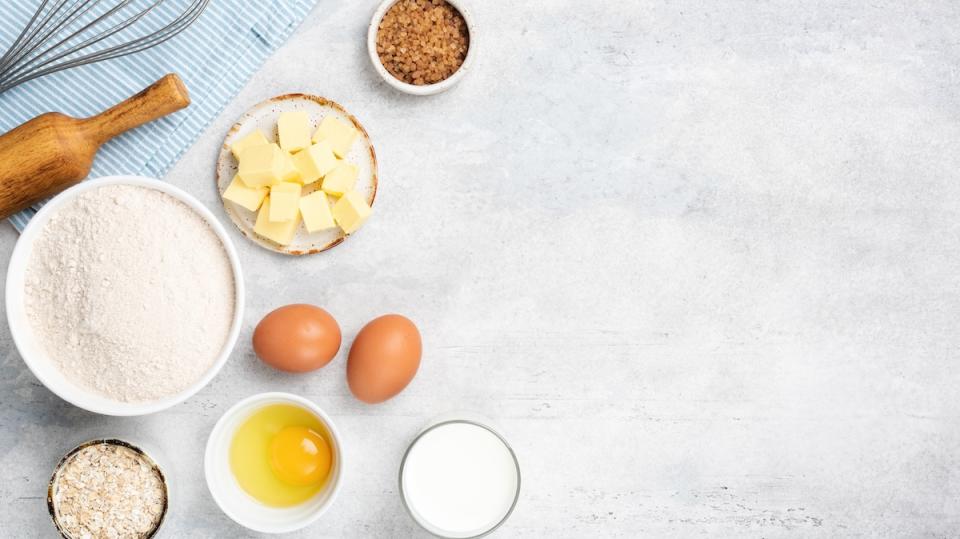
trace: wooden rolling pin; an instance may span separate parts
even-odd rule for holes
[[[17,127],[0,137],[0,220],[41,200],[54,195],[87,177],[95,155],[103,143],[126,131],[186,107],[190,102],[188,91],[180,78],[175,74],[168,74],[142,91],[96,116],[80,119],[54,112],[43,114]]]

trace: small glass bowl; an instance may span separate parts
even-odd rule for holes
[[[436,417],[425,426],[409,444],[402,458],[398,476],[400,494],[403,505],[407,513],[420,527],[434,536],[443,539],[477,539],[490,534],[497,530],[510,518],[518,503],[521,490],[522,476],[518,459],[513,448],[500,432],[492,426],[492,422],[483,416],[470,412],[457,412],[446,414]],[[407,499],[404,483],[404,472],[407,459],[415,445],[427,434],[435,429],[451,424],[457,423],[470,425],[479,427],[488,431],[497,437],[504,445],[509,452],[516,469],[516,491],[509,508],[500,520],[489,528],[479,533],[469,536],[450,534],[445,534],[443,530],[437,529],[422,520],[411,506]]]

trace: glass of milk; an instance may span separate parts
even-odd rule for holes
[[[521,479],[518,461],[514,452],[505,439],[483,418],[469,414],[452,414],[434,420],[418,434],[405,453],[400,468],[400,491],[404,505],[414,520],[428,532],[446,539],[463,539],[480,537],[492,532],[506,521],[516,505],[519,496]]]

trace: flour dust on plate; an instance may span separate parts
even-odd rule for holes
[[[73,384],[112,400],[128,403],[155,401],[179,394],[197,382],[214,366],[229,337],[236,307],[234,275],[223,243],[204,218],[177,198],[155,189],[135,185],[109,184],[82,192],[59,206],[43,227],[33,246],[25,274],[24,306],[34,337],[59,372]]]

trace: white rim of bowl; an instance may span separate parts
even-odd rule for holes
[[[469,39],[467,54],[461,66],[449,77],[439,82],[427,85],[414,85],[403,82],[392,75],[382,64],[376,50],[376,39],[380,22],[386,13],[398,0],[384,0],[378,7],[374,13],[368,28],[367,43],[369,56],[376,72],[392,87],[407,94],[423,96],[436,94],[447,90],[459,82],[470,69],[476,55],[476,24],[464,0],[445,0],[460,13],[467,28]]]
[[[330,416],[316,404],[308,399],[294,394],[283,392],[266,392],[252,395],[237,402],[222,415],[212,429],[207,441],[204,454],[204,471],[207,488],[218,507],[232,520],[245,528],[261,533],[277,534],[297,531],[317,521],[335,502],[344,481],[345,472],[344,445],[342,438]],[[234,434],[225,432],[227,422],[243,409],[258,402],[279,400],[289,402],[303,407],[315,415],[323,422],[336,446],[336,454],[339,464],[339,474],[331,488],[327,502],[303,521],[291,525],[263,528],[245,522],[242,515],[238,515],[226,507],[218,493],[219,489],[213,486],[214,447],[215,442],[225,436]]]
[[[219,372],[232,354],[242,325],[245,302],[245,288],[238,255],[224,227],[208,208],[187,192],[166,182],[154,178],[132,175],[115,175],[84,181],[58,194],[41,208],[31,219],[22,232],[11,255],[5,287],[7,319],[12,338],[22,360],[37,379],[50,391],[68,403],[91,412],[112,416],[136,416],[147,415],[171,408],[192,397],[208,384]],[[226,341],[215,363],[200,379],[181,393],[157,401],[128,403],[116,401],[109,407],[83,402],[78,398],[65,395],[51,386],[52,382],[34,366],[34,360],[23,353],[22,337],[18,337],[19,331],[33,331],[28,327],[15,327],[9,313],[16,311],[11,304],[13,280],[9,267],[24,256],[24,251],[31,248],[23,239],[45,225],[53,213],[68,199],[82,192],[106,185],[128,185],[154,189],[172,196],[185,204],[200,215],[220,239],[229,259],[234,279],[234,291],[235,299],[234,314]],[[75,386],[84,394],[91,394],[88,390]]]

